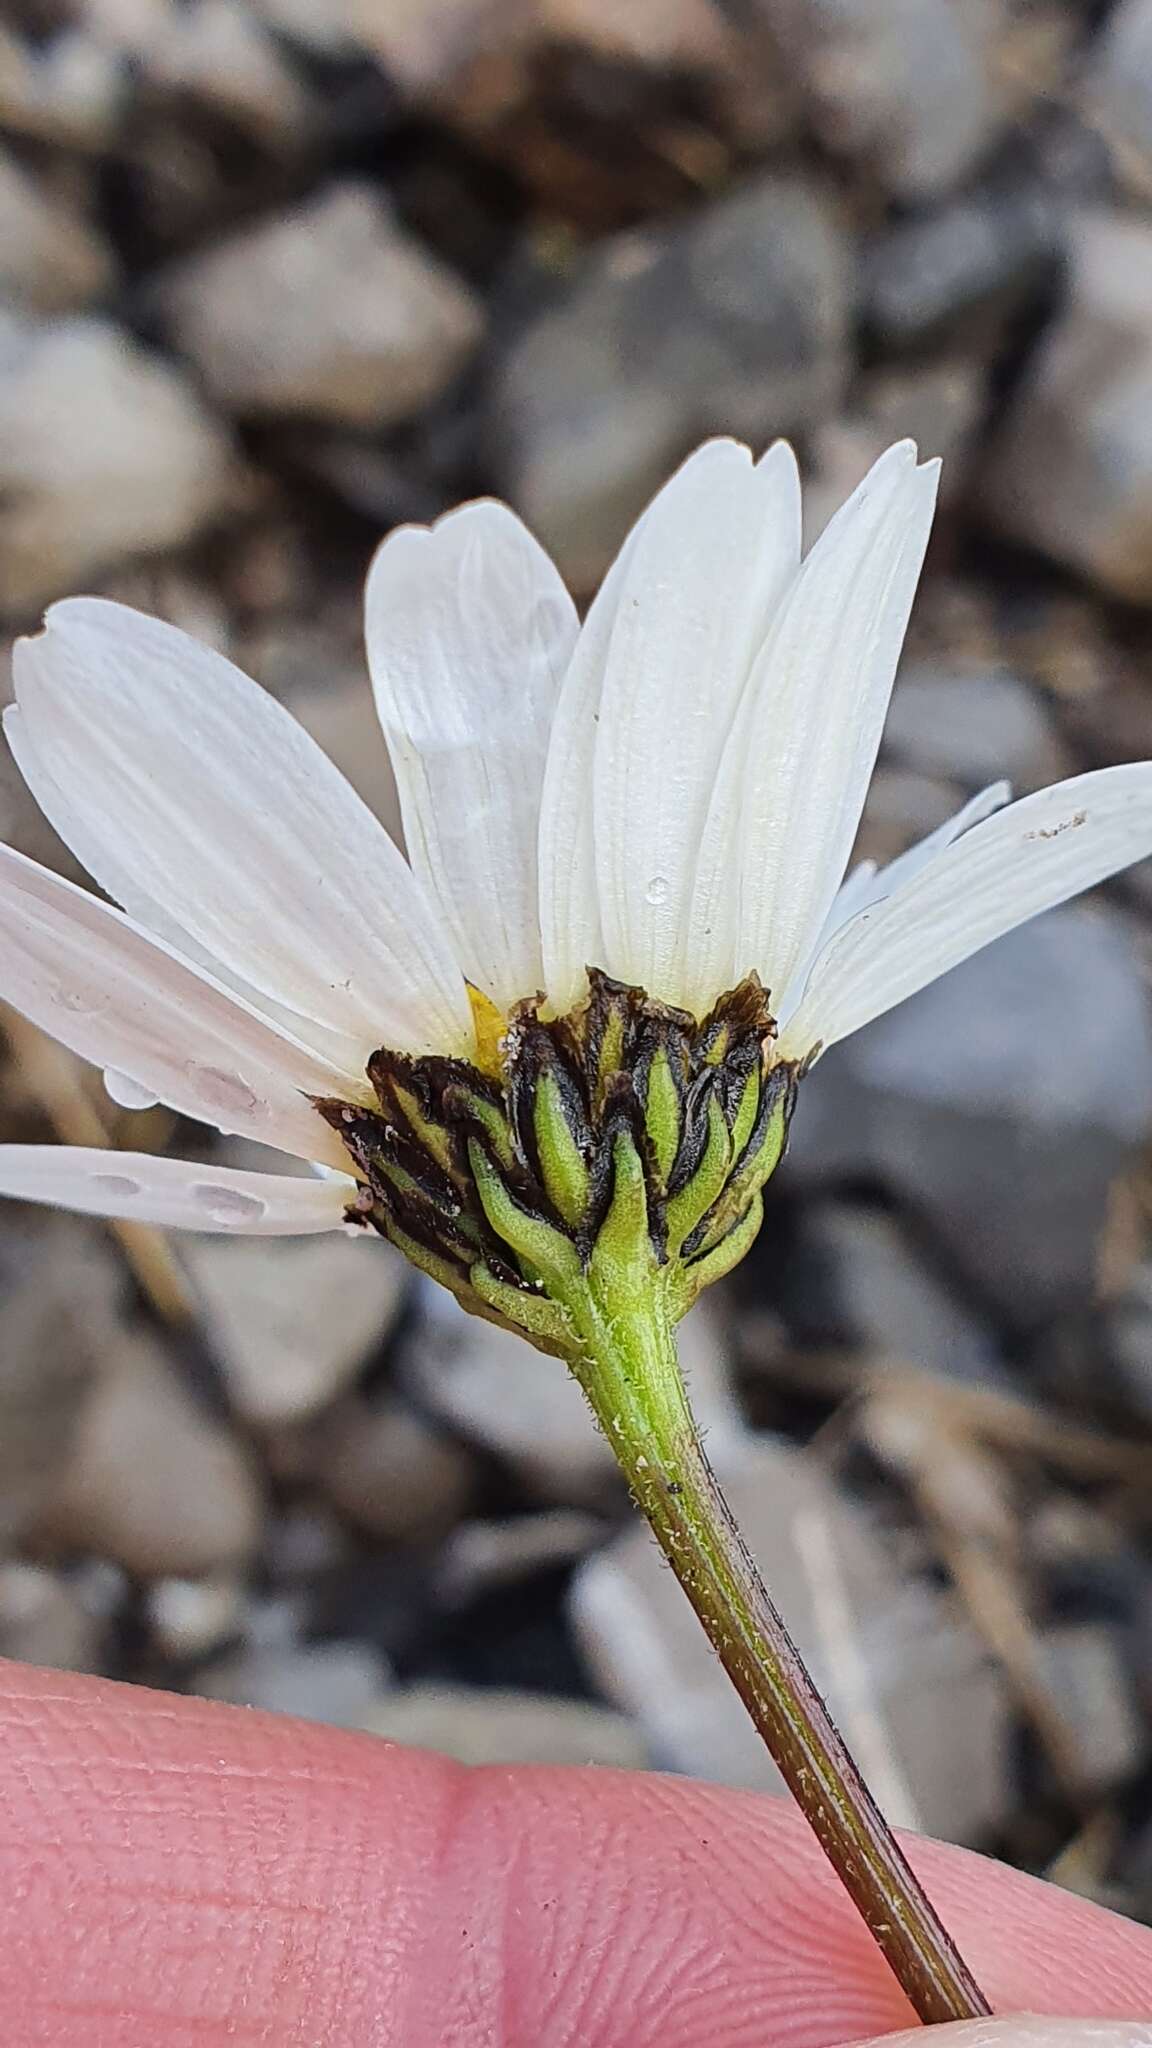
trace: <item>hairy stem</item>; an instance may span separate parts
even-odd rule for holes
[[[991,2009],[933,1908],[866,1786],[767,1591],[705,1455],[681,1376],[670,1322],[658,1288],[644,1288],[627,1300],[586,1301],[579,1319],[582,1350],[571,1366],[618,1459],[634,1495],[755,1725],[833,1866],[922,2022],[941,2022],[986,2016]]]

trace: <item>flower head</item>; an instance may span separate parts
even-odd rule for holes
[[[888,868],[847,871],[931,523],[937,472],[905,442],[887,451],[803,558],[797,465],[782,443],[757,462],[737,443],[713,440],[685,462],[635,526],[582,625],[553,565],[509,509],[485,500],[384,540],[367,579],[367,659],[400,793],[408,859],[289,713],[224,659],[167,625],[101,599],[54,605],[41,635],[18,643],[7,736],[30,789],[112,904],[0,847],[0,995],[114,1077],[113,1087],[333,1169],[321,1177],[251,1173],[72,1148],[0,1147],[0,1190],[98,1213],[208,1229],[301,1232],[372,1221],[470,1302],[563,1349],[552,1308],[568,1272],[585,1271],[631,1186],[650,1256],[683,1301],[741,1252],[757,1222],[759,1186],[780,1156],[797,1079],[822,1051],[1018,923],[1152,851],[1152,763],[1104,768],[1012,804],[999,784]]]

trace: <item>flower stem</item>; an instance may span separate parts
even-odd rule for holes
[[[571,1366],[629,1482],[633,1493],[758,1731],[844,1885],[922,2022],[942,2022],[987,2016],[991,2009],[932,1907],[863,1780],[766,1589],[705,1455],[680,1372],[671,1325],[658,1289],[643,1289],[629,1301],[600,1302],[581,1318],[581,1351]]]

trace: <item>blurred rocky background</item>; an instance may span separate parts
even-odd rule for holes
[[[393,796],[363,677],[358,584],[380,531],[491,489],[520,507],[586,595],[653,486],[702,434],[792,435],[805,457],[813,530],[894,436],[946,457],[944,506],[863,837],[889,857],[1001,772],[1025,790],[1073,769],[1152,753],[1152,0],[84,0],[7,0],[0,12],[0,610],[13,633],[60,593],[94,588],[156,610],[233,653],[304,720],[387,817]],[[711,1445],[756,1550],[891,1816],[1001,1853],[1141,1915],[1152,1913],[1152,869],[1011,937],[830,1057],[808,1086],[757,1251],[684,1328],[685,1354]],[[425,1290],[382,1245],[164,1240],[8,1205],[0,1221],[0,1652],[319,1717],[479,1758],[648,1764],[759,1785],[771,1777],[560,1368]],[[76,1065],[8,1016],[0,1105],[6,1137],[207,1147],[161,1112],[121,1112]],[[6,766],[0,769],[0,834],[43,860],[71,865]]]

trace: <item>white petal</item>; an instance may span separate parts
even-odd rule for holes
[[[881,869],[872,861],[861,862],[850,874],[837,893],[815,947],[779,1005],[778,1019],[782,1026],[793,1016],[802,995],[813,963],[834,936],[862,910],[891,895],[963,833],[1011,801],[1011,784],[1001,780],[973,796],[958,812]]]
[[[0,845],[0,996],[83,1058],[129,1076],[133,1083],[185,1114],[287,1151],[347,1164],[338,1141],[306,1098],[311,1093],[361,1099],[365,1082],[326,1068],[312,1053],[114,909],[6,846]]]
[[[800,561],[800,493],[795,458],[782,443],[757,467],[741,444],[719,440],[699,448],[654,501],[637,531],[619,591],[604,674],[594,765],[594,827],[606,967],[616,978],[642,985],[656,997],[675,1002],[684,998],[686,963],[696,966],[693,908],[700,839],[724,742],[771,616]]]
[[[538,902],[537,843],[540,800],[551,722],[564,673],[579,631],[577,612],[552,562],[513,513],[500,503],[484,501],[454,511],[430,529],[405,526],[389,535],[376,554],[366,587],[366,638],[377,707],[396,773],[409,858],[439,904],[466,976],[504,1009],[542,987]]]
[[[383,1043],[410,1050],[463,1049],[471,1041],[467,999],[446,935],[429,900],[384,830],[321,751],[283,707],[220,656],[164,623],[103,600],[77,599],[52,606],[43,634],[17,643],[13,660],[17,695],[31,747],[48,769],[78,827],[77,852],[109,892],[133,874],[149,900],[213,959],[295,1014],[371,1047]]]
[[[894,893],[946,848],[968,831],[1011,802],[1012,788],[1008,781],[1002,780],[988,786],[973,796],[958,812],[875,873],[873,882],[866,895],[866,901],[878,901]],[[836,921],[835,929],[848,920],[843,914]],[[849,914],[864,906],[861,902],[849,907]]]
[[[57,1206],[90,1215],[207,1232],[256,1235],[311,1234],[340,1228],[357,1187],[353,1179],[329,1180],[244,1171],[144,1154],[66,1146],[0,1145],[0,1195]]]
[[[857,829],[931,522],[938,464],[916,469],[911,442],[890,449],[825,529],[794,581],[760,660],[722,762],[705,842],[700,887],[712,899],[739,894],[736,976],[755,968],[779,998],[815,943],[840,883]]]
[[[799,1007],[781,1036],[781,1048],[792,1058],[845,1037],[1012,928],[1152,852],[1152,763],[1135,763],[1095,771],[1027,797],[985,819],[926,864],[895,893],[861,912],[834,937],[818,958]]]
[[[197,944],[145,889],[139,875],[117,861],[114,833],[109,833],[107,820],[98,816],[96,832],[91,830],[66,797],[33,744],[19,705],[10,705],[3,713],[4,735],[26,785],[50,823],[79,860],[135,922],[166,943],[181,956],[240,995],[243,1002],[269,1016],[290,1035],[308,1044],[325,1063],[356,1073],[363,1069],[368,1051],[363,1031],[357,1036],[323,1027],[270,1001],[240,975],[231,972],[205,948]],[[121,1100],[110,1087],[114,1100]]]

